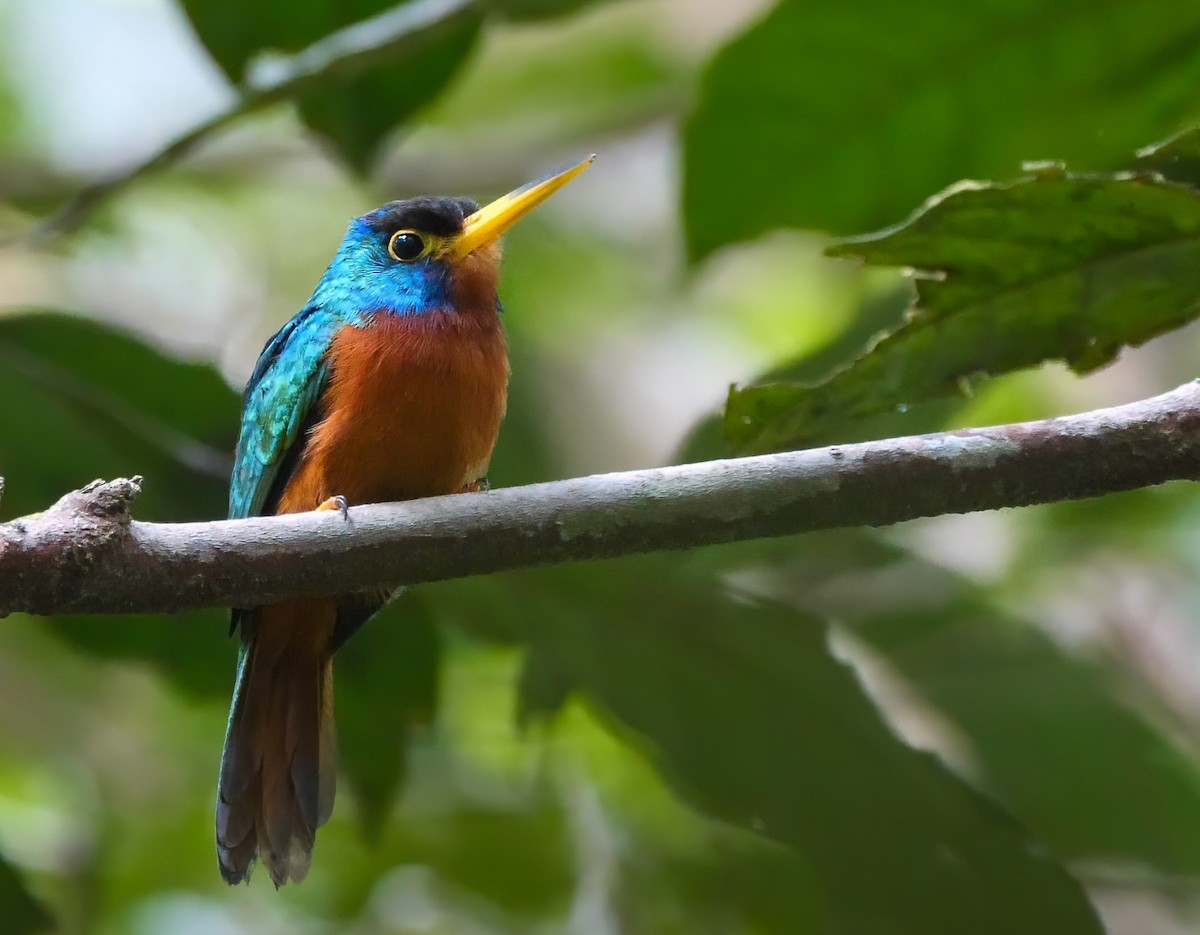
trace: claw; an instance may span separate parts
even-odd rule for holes
[[[344,496],[340,495],[336,495],[325,500],[317,507],[317,511],[337,511],[341,513],[343,521],[348,521],[348,502]]]
[[[490,488],[490,484],[487,477],[479,477],[475,481],[465,484],[462,489],[462,492],[469,493],[487,492]]]

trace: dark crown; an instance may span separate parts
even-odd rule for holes
[[[386,234],[399,230],[413,230],[438,236],[451,236],[461,231],[464,219],[480,207],[473,199],[444,196],[421,196],[413,198],[391,202],[364,216],[362,220],[368,227]]]

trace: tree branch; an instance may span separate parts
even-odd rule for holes
[[[329,74],[348,76],[412,53],[478,13],[479,0],[415,0],[329,34],[308,47],[251,75],[239,88],[236,100],[226,109],[192,127],[140,164],[83,188],[57,212],[25,236],[36,246],[79,228],[105,202],[140,179],[175,164],[194,151],[202,143],[246,115],[283,100],[296,97]]]
[[[166,612],[210,606],[248,606],[301,596],[395,586],[560,562],[612,557],[857,525],[881,526],[920,517],[1085,498],[1200,475],[1200,382],[1192,382],[1164,395],[1119,407],[1056,419],[568,480],[476,494],[353,507],[346,522],[335,512],[185,524],[135,523],[127,511],[142,479],[96,482],[63,498],[48,511],[0,525],[0,612]]]

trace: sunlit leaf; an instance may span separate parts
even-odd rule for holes
[[[774,450],[799,446],[838,427],[893,409],[960,394],[971,380],[1061,359],[1080,374],[1105,365],[1126,345],[1136,345],[1194,319],[1200,310],[1200,195],[1186,187],[1145,177],[1072,175],[1054,170],[1003,184],[963,184],[935,198],[903,224],[873,235],[841,241],[828,250],[833,256],[859,256],[871,264],[910,267],[918,271],[916,306],[905,324],[881,340],[852,365],[817,385],[777,383],[732,390],[728,399],[725,428],[733,447],[740,452]]]

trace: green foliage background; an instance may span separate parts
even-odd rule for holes
[[[350,216],[391,197],[436,190],[494,195],[566,159],[598,150],[596,167],[508,237],[503,295],[514,360],[512,399],[491,480],[511,485],[621,467],[1044,416],[1147,396],[1194,376],[1200,303],[1200,150],[1196,11],[1169,2],[762,2],[736,10],[712,0],[477,3],[377,68],[332,74],[236,127],[169,172],[138,180],[73,236],[44,243],[22,239],[81,183],[52,142],[55,110],[12,46],[0,64],[0,462],[3,519],[34,511],[95,476],[145,475],[140,519],[221,516],[240,385],[264,339],[304,301]],[[1200,924],[1198,495],[1175,485],[1088,502],[422,586],[392,606],[339,654],[337,698],[344,782],[303,887],[225,889],[211,848],[212,796],[235,651],[220,611],[166,618],[10,618],[0,623],[0,918],[5,932],[608,933],[1181,933]],[[223,93],[387,2],[156,0],[141,15],[165,19]],[[0,36],[28,22],[31,0],[0,3]],[[150,155],[129,143],[126,164]],[[117,22],[117,3],[92,10]]]

